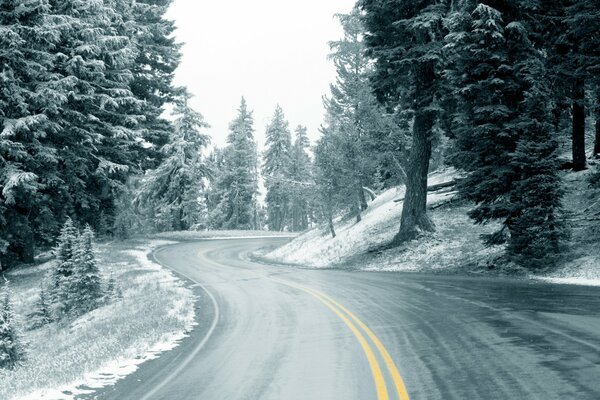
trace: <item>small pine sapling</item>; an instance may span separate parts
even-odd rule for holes
[[[101,279],[94,252],[94,232],[88,224],[78,239],[75,255],[76,255],[76,263],[74,273],[71,280],[70,288],[72,296],[72,304],[70,304],[71,313],[75,315],[81,315],[97,308],[101,301],[103,295]]]
[[[40,291],[34,305],[32,312],[28,314],[29,325],[29,329],[37,329],[53,322],[50,300],[47,292],[43,284],[40,287]]]
[[[25,355],[25,350],[16,325],[15,315],[12,309],[10,289],[6,281],[0,297],[0,368],[5,369],[13,369],[19,366],[24,359]]]
[[[72,301],[70,286],[77,261],[77,246],[79,239],[79,232],[69,217],[65,223],[61,230],[58,240],[58,244],[55,252],[57,260],[57,264],[51,273],[50,278],[51,282],[49,296],[51,301],[53,312],[57,319],[60,319],[70,312],[70,308]]]

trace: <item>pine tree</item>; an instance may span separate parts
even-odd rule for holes
[[[434,136],[434,127],[438,114],[439,106],[436,99],[440,92],[440,69],[442,62],[441,52],[443,43],[444,27],[444,18],[450,5],[448,1],[384,0],[360,0],[359,7],[366,13],[363,20],[366,28],[365,42],[369,53],[375,60],[375,71],[372,81],[377,97],[391,109],[410,109],[414,116],[412,123],[412,141],[406,171],[406,194],[403,206],[400,229],[394,240],[397,243],[416,237],[420,231],[434,231],[434,225],[426,213],[427,191],[427,180]]]
[[[25,355],[25,350],[16,326],[15,315],[12,309],[10,291],[7,281],[0,293],[0,368],[7,369],[13,369],[19,366],[24,359]]]
[[[339,205],[342,201],[341,196],[343,185],[341,181],[343,175],[339,166],[339,159],[337,151],[339,136],[333,128],[333,124],[328,124],[328,128],[322,128],[322,135],[316,145],[314,167],[315,193],[313,201],[317,209],[321,221],[326,223],[332,237],[336,237],[334,222],[335,213],[340,208]]]
[[[36,238],[36,222],[47,223],[46,227],[53,227],[52,214],[40,193],[45,183],[43,176],[52,170],[57,157],[42,144],[52,126],[43,110],[60,102],[62,93],[54,88],[53,76],[49,71],[53,58],[50,51],[57,37],[56,28],[45,19],[50,7],[45,0],[8,0],[0,2],[0,198],[0,251],[0,260],[9,265],[16,261],[33,262],[35,240],[50,239],[42,233]]]
[[[269,229],[275,231],[283,231],[289,219],[290,185],[289,175],[291,160],[291,155],[292,141],[288,123],[280,106],[277,106],[273,117],[266,130],[266,144],[267,148],[264,155],[263,173],[267,190],[266,203],[267,203],[268,223]]]
[[[165,155],[159,150],[169,142],[169,137],[172,131],[172,124],[160,116],[165,105],[174,101],[180,93],[178,88],[173,86],[174,73],[181,60],[181,45],[176,42],[174,37],[175,27],[174,21],[166,20],[165,16],[173,0],[137,0],[131,5],[136,28],[134,34],[137,49],[135,61],[132,67],[133,80],[131,84],[132,93],[139,99],[144,101],[141,112],[145,117],[140,126],[144,140],[153,145],[140,149],[144,169],[155,168],[159,165]]]
[[[232,121],[229,128],[230,132],[227,139],[228,144],[222,152],[219,166],[215,168],[215,176],[212,193],[213,201],[217,203],[212,212],[211,226],[216,229],[258,229],[256,218],[257,208],[258,184],[257,146],[253,136],[254,130],[252,112],[247,109],[246,100],[242,98],[237,118]]]
[[[311,165],[311,161],[307,151],[310,146],[310,142],[307,135],[307,128],[303,126],[298,126],[295,131],[295,139],[293,144],[291,153],[290,176],[292,226],[291,227],[292,231],[302,231],[308,228],[309,220],[310,195],[309,194],[312,188]]]
[[[101,279],[94,252],[94,232],[88,224],[78,239],[76,250],[76,264],[75,269],[69,283],[69,290],[71,293],[71,304],[69,308],[72,314],[76,316],[86,313],[98,307],[103,296]]]
[[[33,306],[32,312],[28,314],[29,326],[30,329],[37,329],[53,322],[52,312],[50,300],[47,292],[43,284],[41,284],[39,293],[37,298]]]
[[[538,266],[553,259],[552,255],[558,253],[565,232],[560,217],[561,192],[558,175],[557,146],[554,129],[551,123],[551,91],[545,83],[547,75],[543,56],[529,39],[530,33],[521,21],[503,19],[517,17],[518,13],[505,8],[505,17],[497,9],[481,4],[472,9],[469,4],[450,19],[451,32],[447,37],[452,66],[448,72],[461,104],[456,115],[454,150],[450,161],[470,174],[458,185],[462,195],[478,204],[469,214],[478,224],[499,219],[503,221],[503,229],[485,238],[489,244],[501,242],[509,232],[508,252],[518,260],[529,266]]]
[[[574,75],[582,82],[595,89],[596,105],[594,110],[596,123],[595,127],[596,135],[593,154],[597,157],[600,152],[600,90],[597,89],[600,85],[600,40],[597,35],[598,27],[600,23],[600,14],[599,10],[600,4],[597,0],[586,1],[582,0],[570,0],[564,9],[566,15],[564,19],[571,43],[576,44],[576,51],[570,53],[563,63],[567,63],[574,71]],[[579,160],[579,165],[574,158],[574,169],[585,169],[585,86],[580,85],[579,97],[584,96],[578,100],[578,115],[579,119],[578,130],[574,132],[574,157],[577,156]],[[575,109],[574,107],[573,111],[575,119]]]
[[[58,243],[55,250],[55,254],[58,264],[54,271],[55,281],[54,279],[53,286],[57,286],[57,280],[63,278],[67,278],[71,276],[75,268],[75,261],[78,242],[79,232],[70,218],[67,218],[62,228],[58,239]]]
[[[79,243],[79,232],[70,218],[67,218],[58,238],[58,243],[55,252],[57,264],[51,272],[50,279],[50,289],[49,296],[51,300],[53,312],[58,320],[70,314],[73,303],[73,294],[71,288],[72,281],[79,261],[78,247]]]
[[[209,177],[210,172],[202,158],[201,150],[209,143],[209,137],[200,131],[208,126],[201,115],[192,109],[189,104],[190,94],[185,94],[180,100],[174,111],[177,118],[174,124],[175,131],[170,143],[163,147],[165,158],[156,170],[149,172],[143,183],[136,200],[139,205],[148,209],[165,224],[161,228],[169,230],[185,230],[190,228],[189,222],[195,218],[195,213],[199,210],[195,204],[202,195],[204,184],[204,179]]]

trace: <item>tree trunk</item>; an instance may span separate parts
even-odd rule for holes
[[[358,185],[357,192],[359,202],[361,211],[365,211],[368,207],[368,205],[365,196],[364,190],[362,185]]]
[[[594,153],[594,157],[596,158],[600,158],[600,110],[598,110],[596,118],[595,127],[595,134]]]
[[[400,229],[392,243],[397,244],[416,238],[420,230],[427,231],[434,231],[434,224],[428,217],[426,212],[427,198],[427,183],[429,166],[432,150],[432,132],[435,116],[433,112],[427,108],[433,103],[433,85],[435,78],[433,63],[425,63],[416,67],[416,100],[412,144],[407,171],[406,192],[401,218]]]
[[[328,213],[328,224],[332,238],[335,238],[336,236],[335,228],[333,222],[332,214],[329,210]]]
[[[573,164],[573,170],[578,171],[584,170],[586,166],[585,139],[585,83],[583,79],[575,79],[573,90],[572,125],[572,142]]]

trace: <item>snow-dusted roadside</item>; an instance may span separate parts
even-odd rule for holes
[[[294,264],[317,268],[341,266],[370,271],[414,271],[450,269],[461,265],[466,261],[476,264],[485,264],[487,260],[502,252],[502,248],[486,248],[478,237],[482,234],[491,232],[496,226],[474,226],[465,214],[469,207],[463,206],[445,207],[429,212],[437,228],[435,233],[427,234],[403,246],[390,249],[380,249],[392,240],[398,228],[402,211],[402,202],[393,201],[404,197],[404,187],[388,189],[370,203],[367,210],[363,213],[361,222],[356,223],[354,219],[344,222],[337,220],[336,225],[337,236],[333,239],[327,230],[319,229],[310,230],[289,243],[262,256],[264,259],[287,264]],[[435,185],[451,181],[459,175],[454,169],[450,168],[430,174],[429,185]],[[435,206],[452,198],[456,192],[441,191],[428,194],[428,206]]]
[[[534,277],[536,278],[545,281],[554,283],[593,286],[600,286],[600,258],[597,256],[586,256],[571,262],[559,270],[547,276],[539,277]]]
[[[98,257],[102,272],[107,279],[111,275],[118,283],[123,292],[123,298],[77,319],[67,326],[51,325],[34,331],[24,332],[24,338],[28,343],[28,358],[24,365],[14,371],[0,371],[0,399],[49,400],[72,399],[79,395],[113,384],[118,380],[135,371],[142,362],[158,357],[161,352],[173,349],[195,325],[194,304],[195,300],[192,291],[183,286],[183,282],[166,269],[148,259],[148,254],[156,248],[173,242],[162,240],[138,240],[100,245]],[[52,262],[18,271],[8,277],[13,281],[16,309],[20,315],[25,315],[31,306],[43,275],[51,266]]]

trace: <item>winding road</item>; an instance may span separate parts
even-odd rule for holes
[[[600,399],[600,288],[561,285],[497,278],[481,278],[400,273],[371,273],[336,270],[314,270],[261,264],[250,260],[249,254],[262,247],[283,243],[284,238],[212,240],[178,244],[163,248],[155,253],[156,260],[187,278],[198,296],[197,309],[199,324],[180,346],[155,360],[142,364],[139,370],[116,384],[94,394],[96,399],[175,400],[199,399],[204,400],[373,400],[442,399],[446,400],[541,399]]]

